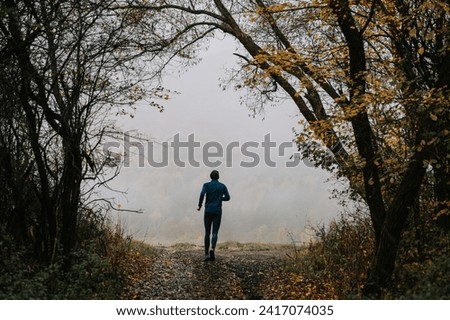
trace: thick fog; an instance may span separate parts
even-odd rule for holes
[[[332,185],[326,182],[328,175],[319,169],[309,167],[295,157],[296,148],[289,143],[294,139],[293,128],[299,129],[299,117],[295,106],[288,101],[266,109],[264,114],[251,117],[247,108],[240,103],[240,94],[231,88],[225,91],[218,87],[226,69],[232,67],[238,58],[233,55],[233,44],[225,41],[218,46],[212,46],[204,55],[202,62],[183,73],[168,76],[164,83],[167,88],[180,92],[164,102],[165,111],[161,113],[156,109],[143,104],[138,106],[133,118],[128,117],[117,119],[124,132],[129,131],[130,138],[123,139],[132,143],[127,145],[127,165],[110,185],[113,189],[126,191],[125,195],[109,192],[104,195],[116,196],[116,203],[123,209],[142,209],[142,213],[115,212],[114,214],[133,237],[152,243],[169,244],[179,242],[202,244],[203,230],[203,213],[196,210],[202,184],[209,181],[209,172],[215,168],[221,173],[220,181],[227,184],[232,200],[223,203],[223,217],[218,241],[263,242],[283,243],[307,240],[305,226],[326,223],[332,217],[337,215],[340,209],[335,200],[329,199]],[[138,132],[154,144],[133,138]],[[166,151],[168,166],[158,167],[153,164],[163,162]]]

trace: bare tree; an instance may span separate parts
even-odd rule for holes
[[[28,221],[37,230],[33,231],[44,259],[52,261],[61,246],[66,260],[70,265],[70,253],[76,242],[77,222],[79,215],[81,185],[84,178],[95,179],[102,172],[104,163],[95,162],[93,153],[102,141],[105,131],[104,122],[111,113],[126,113],[134,102],[150,97],[150,90],[143,86],[149,84],[146,78],[150,73],[137,59],[144,51],[128,41],[132,34],[133,23],[126,11],[110,11],[115,1],[73,1],[45,0],[41,1],[0,1],[0,37],[3,79],[0,96],[6,107],[1,112],[9,113],[10,117],[5,119],[2,135],[2,168],[5,172],[14,167],[10,174],[17,174],[27,181],[27,192],[33,193],[38,205],[34,216],[23,217],[24,211],[16,206],[11,219],[24,224]],[[16,205],[21,204],[20,197],[20,180],[9,188]],[[8,143],[11,136],[14,143]],[[6,173],[1,177],[8,177]]]

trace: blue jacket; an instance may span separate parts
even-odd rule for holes
[[[222,213],[222,201],[230,201],[230,196],[226,186],[215,179],[214,179],[209,182],[204,184],[200,194],[199,204],[199,208],[201,207],[205,196],[206,195],[205,209],[205,213],[220,214]]]

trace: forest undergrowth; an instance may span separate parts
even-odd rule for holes
[[[276,270],[265,272],[264,283],[260,283],[260,290],[266,299],[365,299],[369,298],[382,299],[450,299],[450,238],[449,233],[436,226],[433,220],[423,223],[419,229],[412,219],[404,233],[403,239],[391,285],[376,297],[366,297],[363,292],[374,249],[373,233],[368,216],[361,212],[342,214],[327,225],[314,226],[309,228],[313,238],[307,243],[297,244],[293,242],[288,248],[282,247],[286,253],[281,264],[283,271]],[[130,285],[152,277],[152,267],[160,257],[157,253],[159,249],[126,235],[124,228],[110,223],[103,217],[84,217],[80,222],[79,243],[72,257],[73,261],[69,269],[65,270],[63,261],[57,259],[50,265],[31,259],[24,248],[13,247],[5,236],[0,237],[1,260],[0,265],[0,299],[129,299],[130,295],[127,291]],[[229,243],[222,243],[221,252],[247,251],[249,255],[266,250],[274,250],[274,245],[233,243],[232,247]],[[180,252],[193,249],[175,245],[171,250]]]
[[[151,255],[149,252],[150,248],[126,235],[122,226],[111,223],[104,215],[91,212],[81,215],[78,231],[78,243],[71,256],[70,267],[66,267],[65,261],[55,252],[55,258],[51,263],[40,261],[33,256],[31,249],[19,246],[1,232],[0,237],[0,295],[0,299],[16,300],[29,299],[83,300],[96,299],[118,299],[129,278],[133,276],[133,270],[148,260]],[[145,254],[145,258],[140,257]]]
[[[390,286],[382,291],[379,296],[364,296],[364,288],[374,250],[374,237],[369,217],[358,211],[353,213],[342,215],[327,225],[311,227],[313,238],[309,243],[299,246],[294,245],[287,267],[293,272],[312,280],[314,285],[311,289],[327,287],[334,295],[334,299],[365,299],[369,298],[384,299],[450,299],[450,292],[450,238],[449,233],[437,226],[434,220],[424,221],[419,228],[412,218],[404,232],[394,274]],[[311,295],[320,298],[320,293],[324,290],[319,290],[317,294]]]

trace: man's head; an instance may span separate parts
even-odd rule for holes
[[[210,178],[214,180],[218,180],[219,178],[219,172],[217,170],[213,170],[210,174]]]

